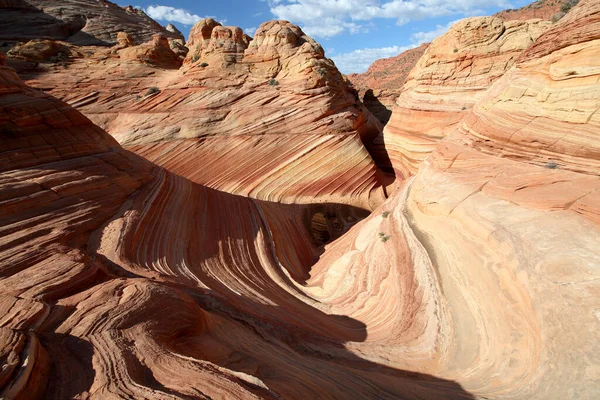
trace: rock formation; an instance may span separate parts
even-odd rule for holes
[[[418,170],[364,220],[371,207],[361,207],[374,166],[362,143],[369,134],[359,117],[338,120],[353,108],[352,93],[337,88],[338,75],[311,40],[283,21],[265,23],[238,62],[236,30],[225,28],[202,40],[204,61],[188,56],[181,70],[164,69],[136,59],[121,60],[123,49],[71,58],[65,67],[45,66],[38,83],[79,70],[82,60],[101,62],[108,76],[92,85],[108,84],[116,96],[78,100],[94,119],[123,103],[126,78],[119,66],[127,65],[132,87],[190,79],[185,99],[167,84],[140,99],[140,109],[148,119],[152,108],[168,102],[174,110],[182,103],[215,112],[223,106],[228,114],[204,123],[209,134],[197,136],[164,135],[164,122],[151,120],[163,132],[156,139],[147,127],[120,138],[132,152],[70,105],[24,85],[0,57],[0,399],[115,398],[180,399],[199,398],[311,398],[595,400],[600,389],[598,324],[600,305],[600,67],[600,2],[585,0],[512,59],[506,73],[492,67],[486,80],[480,67],[505,58],[478,53],[484,65],[470,59],[474,82],[464,77],[477,101],[450,130],[444,118],[430,121],[430,129],[447,129]],[[248,108],[270,94],[263,107],[279,102],[287,114],[277,115],[268,134],[250,125],[239,135],[226,118],[239,111],[236,101]],[[452,67],[463,65],[451,58],[454,42],[446,36],[429,47]],[[429,90],[440,104],[452,104],[462,95],[438,85]],[[331,125],[307,124],[308,107],[299,93],[307,93],[317,109],[313,121],[331,118]],[[233,95],[248,85],[255,90],[239,98]],[[405,170],[399,157],[391,158],[397,171]],[[131,112],[132,128],[143,120]]]
[[[368,109],[384,124],[388,122],[391,115],[393,106],[407,78],[409,73],[417,63],[429,45],[429,43],[425,43],[417,47],[406,51],[396,56],[375,61],[366,72],[359,74],[350,74],[346,77],[358,91],[361,100]]]
[[[65,67],[50,67],[50,71],[21,74],[29,84],[46,90],[77,108],[126,147],[196,182],[221,190],[265,200],[291,203],[318,198],[323,202],[345,203],[370,210],[384,200],[383,186],[390,183],[377,168],[369,151],[373,140],[381,132],[381,125],[360,103],[332,62],[325,57],[321,46],[288,21],[272,21],[259,26],[253,41],[237,27],[224,27],[210,18],[195,24],[186,45],[190,49],[180,70],[178,58],[163,44],[159,47],[156,41],[136,46],[127,45],[126,40],[110,50],[101,50],[90,56],[71,58]],[[198,168],[197,159],[215,160],[214,168]],[[236,154],[237,162],[232,164],[217,160],[226,154]],[[162,49],[169,57],[154,57],[156,47]],[[257,170],[252,178],[246,175],[249,170]]]
[[[455,24],[447,33],[433,41],[409,75],[400,95],[397,99],[393,114],[384,131],[385,145],[397,175],[404,178],[415,174],[420,164],[430,153],[438,142],[454,129],[458,123],[486,91],[492,83],[501,77],[514,63],[517,57],[532,44],[535,40],[551,23],[539,20],[525,21],[506,21],[493,17],[476,17],[463,20]]]
[[[112,45],[116,43],[118,32],[127,32],[139,43],[150,41],[153,35],[159,33],[174,39],[184,40],[181,32],[166,29],[150,18],[141,10],[129,6],[124,8],[106,0],[66,0],[58,1],[36,0],[0,0],[0,7],[0,40],[7,41],[23,41],[42,38],[46,39],[67,41],[79,45]]]
[[[564,16],[569,9],[579,1],[577,0],[537,0],[529,4],[517,9],[508,9],[495,14],[494,16],[502,18],[505,20],[519,20],[524,21],[532,19],[541,19],[555,22]]]

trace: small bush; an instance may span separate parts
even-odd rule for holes
[[[385,243],[386,242],[392,237],[388,235],[384,235],[386,236],[381,237],[381,241]]]
[[[155,86],[149,88],[145,95],[148,96],[156,93],[160,93],[161,92],[159,88]]]
[[[468,108],[465,106],[464,106],[460,109],[464,111]]]
[[[456,53],[458,52],[458,49],[456,48],[454,48],[453,52]]]
[[[574,6],[578,4],[579,0],[569,0],[562,5],[560,10],[565,13],[566,13]]]
[[[278,81],[273,78],[271,78],[268,83],[269,83],[269,85],[273,86],[277,86],[279,84]]]
[[[208,63],[204,62],[200,64],[200,67],[205,68],[209,65]]]
[[[558,164],[554,161],[550,161],[545,164],[545,166],[546,168],[551,169],[556,169],[558,168]]]
[[[388,211],[383,211],[381,215],[383,218],[387,218],[389,216],[390,212]]]
[[[193,61],[194,63],[198,61],[200,57],[199,55],[194,55],[192,59],[192,63]]]

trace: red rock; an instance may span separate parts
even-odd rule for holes
[[[438,142],[454,130],[459,122],[491,85],[502,76],[510,68],[521,53],[528,48],[539,35],[550,26],[549,22],[537,20],[527,21],[506,21],[493,17],[477,17],[462,20],[453,26],[447,33],[433,41],[410,74],[396,103],[393,114],[384,131],[385,146],[397,175],[405,178],[416,173],[421,163],[430,153]]]
[[[349,74],[347,77],[354,87],[358,90],[361,100],[370,111],[384,124],[388,122],[396,99],[400,93],[409,73],[417,63],[429,45],[429,43],[424,43],[418,47],[406,51],[396,56],[375,61],[366,72],[359,74]]]
[[[105,0],[65,0],[59,1],[37,0],[6,0],[0,3],[0,23],[3,28],[0,34],[0,40],[7,41],[24,41],[40,38],[66,41],[79,45],[112,45],[116,43],[118,32],[127,32],[139,43],[150,41],[153,34],[162,34],[170,38],[183,40],[181,33],[166,29],[150,18],[141,10],[129,6],[124,8]]]

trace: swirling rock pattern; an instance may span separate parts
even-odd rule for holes
[[[416,173],[420,164],[431,152],[437,143],[455,128],[464,115],[468,112],[494,81],[501,77],[514,63],[516,59],[551,23],[539,20],[525,21],[507,21],[494,17],[478,17],[463,20],[454,25],[449,32],[433,41],[410,74],[396,103],[393,114],[384,131],[384,142],[397,176],[407,177]]]
[[[333,314],[326,303],[318,304],[305,289],[310,267],[319,254],[317,237],[344,230],[364,216],[361,211],[330,205],[317,205],[313,208],[254,200],[210,189],[169,172],[120,147],[115,140],[68,105],[23,86],[12,69],[2,66],[0,70],[0,175],[2,210],[0,217],[0,395],[4,398],[249,398],[344,397],[425,398],[446,393],[464,396],[459,385],[430,376],[407,372],[363,358],[360,350],[350,351],[343,344],[367,339],[363,322]]]
[[[213,136],[159,142],[140,140],[134,149],[167,166],[168,170],[122,148],[112,137],[67,104],[23,86],[12,68],[0,68],[0,398],[137,398],[160,399],[212,398],[559,399],[595,399],[600,388],[598,324],[600,268],[600,173],[597,164],[600,98],[598,69],[593,63],[600,48],[600,3],[585,0],[542,36],[497,80],[408,180],[365,220],[364,211],[345,204],[283,204],[294,196],[259,199],[234,195],[204,185],[234,187],[226,172],[212,178],[189,167],[188,152],[204,158],[199,139],[219,150],[218,140],[237,139],[235,149],[256,148],[262,158],[274,157],[262,135]],[[306,153],[326,156],[333,140],[325,135],[323,143]],[[357,135],[334,135],[344,149],[349,139],[360,142]],[[310,197],[334,196],[336,188],[332,186]],[[277,136],[283,148],[293,150],[285,135]],[[248,187],[256,186],[257,178],[247,171]],[[356,174],[356,158],[350,158],[349,175]],[[365,190],[357,176],[357,195]]]
[[[173,39],[184,40],[181,32],[169,30],[163,27],[140,10],[130,6],[124,8],[105,0],[64,0],[58,1],[36,0],[2,0],[0,4],[0,23],[3,28],[0,34],[0,39],[6,41],[23,41],[40,38],[66,41],[80,45],[112,45],[116,43],[118,32],[127,32],[139,43],[150,41],[154,34],[161,34]]]
[[[187,43],[190,50],[179,70],[177,57],[165,46],[152,43],[132,47],[123,35],[121,43],[109,50],[101,50],[91,55],[70,59],[66,66],[51,66],[49,71],[22,74],[33,87],[52,88],[51,93],[77,108],[125,146],[174,172],[194,181],[217,189],[270,201],[292,203],[333,202],[371,209],[382,202],[386,194],[383,187],[392,181],[377,169],[376,161],[383,157],[371,144],[381,131],[381,125],[363,106],[330,60],[325,57],[321,46],[288,21],[272,21],[262,24],[251,41],[237,27],[223,27],[211,18],[194,25]],[[198,168],[197,160],[203,158],[211,168]],[[236,157],[236,164],[226,163],[227,155]],[[149,49],[160,55],[165,57],[149,57]],[[257,171],[251,178],[248,172],[251,168]]]

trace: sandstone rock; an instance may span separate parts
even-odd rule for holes
[[[225,27],[210,18],[201,21],[194,25],[191,31],[186,45],[190,50],[186,58],[185,62],[190,64],[215,62],[220,63],[223,61],[233,63],[240,61],[243,57],[244,51],[248,46],[248,42],[241,28],[235,27]]]
[[[386,349],[385,360],[394,360],[398,367],[457,381],[472,397],[502,399],[595,398],[600,382],[597,374],[599,346],[596,333],[600,268],[600,213],[600,180],[598,168],[599,120],[594,112],[600,107],[599,70],[591,65],[600,47],[600,3],[584,1],[520,56],[506,74],[498,79],[421,165],[417,172],[375,212],[329,248],[312,269],[307,288],[313,299],[328,304],[331,312],[344,313],[368,325],[369,333],[366,342],[345,345],[376,357],[370,349]],[[452,397],[449,392],[439,398]]]
[[[121,59],[125,61],[139,61],[148,64],[164,68],[178,69],[181,65],[181,60],[179,56],[172,51],[168,39],[160,33],[153,36],[153,37],[151,42],[145,43],[138,46],[128,47],[118,50],[118,54]]]
[[[321,47],[298,28],[287,22],[276,21],[263,24],[249,47],[240,28],[224,27],[211,20],[202,20],[192,30],[187,45],[191,49],[180,71],[161,71],[146,63],[133,63],[147,59],[147,46],[142,45],[119,50],[115,56],[98,53],[92,63],[86,59],[76,60],[65,69],[58,69],[46,74],[35,74],[31,84],[45,88],[52,87],[51,92],[79,109],[123,144],[183,176],[218,189],[271,201],[290,203],[305,202],[322,195],[324,200],[370,209],[386,197],[382,185],[391,183],[382,177],[366,147],[380,133],[381,125],[361,105],[331,61],[325,58]],[[227,152],[238,146],[238,162],[221,170],[194,167],[196,160]],[[323,185],[332,189],[323,194],[319,185],[313,185],[316,175]],[[252,168],[262,172],[250,180],[246,175]],[[266,156],[273,158],[267,165],[257,165]],[[296,179],[288,179],[288,171],[296,171]],[[156,88],[153,95],[147,96],[149,88]]]
[[[80,45],[114,45],[117,41],[118,32],[128,32],[136,42],[140,43],[150,41],[153,35],[159,33],[174,39],[184,39],[180,32],[172,32],[161,26],[149,17],[141,10],[131,7],[123,8],[109,1],[81,0],[53,1],[41,0],[12,0],[0,4],[0,22],[4,28],[0,34],[0,40],[18,40],[22,41],[40,38],[66,41]]]
[[[128,33],[124,32],[119,32],[117,35],[117,44],[112,49],[117,50],[129,47],[135,46],[135,42],[133,38]]]
[[[561,12],[561,8],[567,3],[573,2],[573,0],[556,0],[552,1],[546,0],[537,0],[519,9],[510,9],[502,11],[494,15],[508,21],[513,20],[519,20],[524,21],[532,19],[541,19],[549,21],[553,21],[554,17]]]
[[[384,124],[388,122],[396,99],[399,95],[409,73],[413,68],[421,57],[429,45],[429,43],[424,43],[418,47],[406,51],[394,57],[378,60],[373,63],[366,72],[359,74],[351,74],[347,77],[353,85],[358,91],[363,104]]]
[[[40,62],[54,60],[56,61],[68,58],[70,53],[69,48],[64,43],[48,40],[34,39],[22,45],[18,45],[12,48],[6,55],[12,58],[21,58],[30,61],[36,61]]]
[[[392,116],[384,131],[384,142],[397,175],[404,178],[415,174],[420,164],[430,153],[438,142],[454,129],[463,116],[468,112],[491,84],[502,76],[514,63],[516,59],[551,23],[539,20],[525,21],[506,21],[493,17],[477,17],[463,20],[454,25],[446,34],[434,40],[409,75],[401,93],[396,102],[396,107]]]

